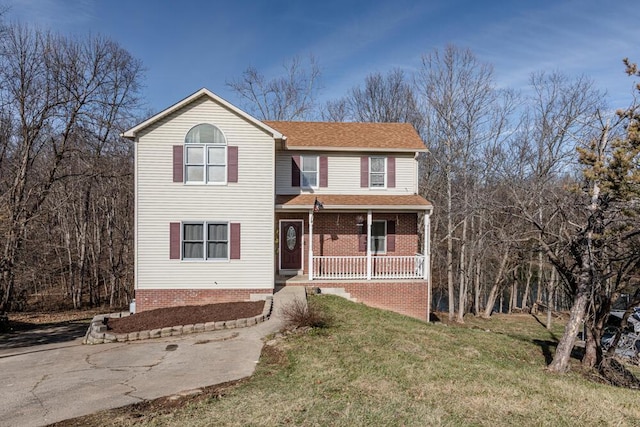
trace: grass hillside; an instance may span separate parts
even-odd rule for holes
[[[333,318],[330,327],[288,337],[272,346],[266,346],[254,377],[225,389],[223,395],[195,402],[171,411],[136,413],[121,409],[83,419],[84,424],[144,425],[219,426],[273,426],[277,425],[350,426],[505,425],[640,425],[640,396],[638,392],[594,383],[575,373],[559,376],[545,372],[545,359],[553,355],[555,339],[562,333],[562,324],[549,332],[530,315],[498,316],[490,320],[468,318],[465,325],[428,324],[392,313],[374,309],[331,296],[315,296],[310,301]]]

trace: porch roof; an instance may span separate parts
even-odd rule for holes
[[[323,205],[323,209],[328,210],[360,210],[364,209],[385,210],[402,210],[406,211],[427,210],[432,210],[432,204],[421,196],[415,194],[409,195],[355,195],[313,194],[303,194],[299,195],[282,195],[276,196],[276,209],[281,210],[308,210],[313,209],[316,198]]]

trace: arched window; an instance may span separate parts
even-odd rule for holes
[[[225,184],[227,181],[227,142],[223,133],[216,127],[210,124],[200,124],[193,127],[187,134],[185,140],[185,175],[187,183],[206,183]]]

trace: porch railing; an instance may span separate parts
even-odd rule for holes
[[[367,256],[313,256],[313,279],[367,279]]]
[[[324,280],[355,279],[367,279],[367,256],[313,256],[313,279]],[[377,256],[371,257],[371,279],[419,279],[424,278],[424,267],[425,257],[421,254],[417,254],[413,256]]]

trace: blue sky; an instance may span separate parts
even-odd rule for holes
[[[270,78],[281,72],[283,63],[294,56],[314,54],[322,70],[321,102],[342,96],[352,87],[363,82],[367,74],[398,67],[412,73],[420,66],[421,56],[450,43],[472,50],[481,61],[494,64],[497,85],[524,90],[531,72],[559,70],[569,75],[585,74],[595,80],[597,87],[607,91],[609,104],[614,108],[628,106],[633,82],[623,72],[621,60],[624,56],[640,63],[640,7],[633,1],[611,2],[592,0],[520,0],[502,1],[458,0],[406,1],[292,0],[236,1],[154,0],[0,0],[10,7],[8,20],[25,22],[66,34],[100,34],[112,38],[142,61],[147,69],[144,94],[149,110],[159,111],[201,88],[206,87],[231,102],[241,104],[225,83],[237,77],[249,66],[253,66]]]

